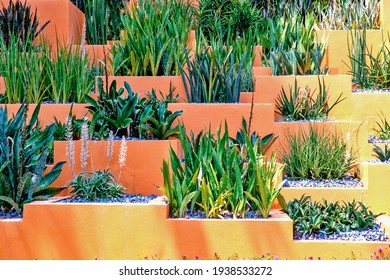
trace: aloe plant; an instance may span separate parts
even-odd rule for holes
[[[45,199],[58,193],[64,189],[50,186],[60,174],[63,166],[65,162],[59,162],[48,172],[44,172],[46,168],[46,162],[49,152],[48,147],[53,140],[54,126],[50,125],[40,132],[38,121],[38,116],[40,105],[36,107],[29,122],[27,124],[27,117],[28,105],[23,103],[15,116],[8,121],[8,114],[7,109],[0,108],[0,194],[1,208],[11,211],[21,212],[25,204],[32,201]]]
[[[297,79],[295,79],[293,87],[289,85],[289,91],[288,95],[283,87],[281,92],[277,97],[275,104],[276,112],[283,117],[283,119],[288,121],[309,120],[327,120],[332,109],[341,102],[347,98],[342,98],[342,92],[332,104],[329,104],[329,94],[324,79],[321,81],[320,77],[318,77],[318,94],[307,86],[304,88],[298,87]]]

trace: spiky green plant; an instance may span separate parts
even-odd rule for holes
[[[337,134],[331,134],[319,131],[312,126],[310,126],[308,133],[302,132],[295,134],[288,134],[287,138],[288,142],[287,146],[281,149],[280,158],[285,165],[285,173],[289,178],[296,179],[338,179],[344,177],[347,173],[351,171],[356,163],[357,157],[356,153],[352,149],[345,140],[341,139]]]
[[[329,95],[328,90],[326,87],[324,78],[321,83],[320,77],[318,77],[318,94],[307,86],[303,89],[297,85],[297,80],[295,78],[294,87],[289,86],[289,93],[288,95],[283,87],[275,102],[276,112],[283,117],[284,120],[290,120],[294,121],[301,120],[327,120],[330,112],[336,105],[347,98],[342,98],[342,92],[338,97],[333,104],[329,104]]]
[[[10,0],[8,4],[4,5],[4,2],[2,5],[2,9],[0,9],[0,39],[4,42],[6,47],[9,47],[11,38],[16,37],[19,44],[23,45],[28,44],[32,44],[32,42],[46,27],[50,22],[49,20],[41,26],[39,20],[37,16],[36,10],[32,12],[31,5],[26,2],[28,1],[23,2],[19,0],[14,1]]]
[[[40,105],[36,107],[29,122],[26,121],[27,117],[28,105],[22,104],[16,115],[8,121],[8,114],[7,109],[0,108],[0,194],[1,207],[9,211],[21,212],[25,204],[35,200],[43,200],[58,193],[64,189],[50,186],[60,174],[63,166],[65,162],[59,162],[48,172],[44,172],[46,168],[46,161],[49,153],[48,148],[49,144],[53,141],[54,127],[53,125],[47,127],[41,132],[38,124],[38,116]]]

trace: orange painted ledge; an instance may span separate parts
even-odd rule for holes
[[[291,219],[278,211],[273,210],[269,219],[220,220],[206,219],[168,219],[168,205],[159,199],[148,204],[138,204],[70,203],[37,202],[25,205],[24,219],[0,220],[0,259],[45,259],[78,260],[108,259],[112,260],[153,258],[164,259],[213,259],[216,252],[223,260],[236,256],[246,259],[271,254],[282,259],[307,259],[311,256],[323,259],[351,259],[351,252],[357,259],[369,259],[369,255],[380,247],[388,246],[390,242],[293,241],[293,224]]]
[[[170,103],[168,107],[171,111],[183,110],[183,113],[179,120],[186,128],[188,133],[191,129],[196,135],[202,130],[207,131],[210,127],[212,133],[216,133],[220,126],[221,126],[224,131],[225,119],[227,122],[230,136],[235,137],[238,130],[240,130],[242,126],[242,118],[245,118],[248,125],[251,108],[251,104],[245,103],[232,103],[228,104],[218,103]],[[262,136],[274,132],[273,121],[274,104],[254,104],[251,131],[255,131]]]
[[[125,188],[125,193],[146,195],[157,194],[162,194],[158,187],[163,185],[163,176],[161,171],[163,160],[169,160],[169,149],[172,148],[177,154],[179,146],[179,140],[127,140],[127,154],[125,164],[120,172],[118,160],[121,141],[114,141],[114,151],[113,158],[109,165],[107,164],[108,160],[107,151],[108,141],[101,141],[90,141],[89,144],[88,170],[104,170],[108,168]],[[68,160],[66,151],[67,145],[67,141],[54,141],[54,163]],[[59,177],[54,183],[55,186],[63,186],[73,178],[71,170],[68,164],[65,164]],[[82,171],[80,163],[81,141],[74,141],[75,145],[75,170],[76,174]]]
[[[171,89],[174,89],[173,93],[173,97],[179,94],[178,102],[187,102],[187,98],[184,87],[184,84],[181,76],[108,76],[108,84],[110,85],[115,79],[117,83],[117,89],[124,87],[124,83],[128,82],[133,92],[139,94],[141,98],[143,97],[147,97],[148,92],[150,92],[154,89],[157,97],[161,99],[160,91],[164,97],[168,95]],[[103,82],[103,86],[105,89],[106,77],[101,76],[96,77],[96,81],[100,78]]]
[[[41,104],[41,106],[38,117],[41,127],[51,124],[55,122],[55,117],[59,122],[65,123],[66,117],[68,116],[72,106],[72,104]],[[89,104],[73,104],[72,114],[76,116],[76,118],[83,118],[85,115],[90,116],[86,107]],[[4,108],[7,107],[8,113],[8,117],[10,118],[17,113],[20,108],[21,104],[0,104],[0,107]],[[35,104],[29,104],[28,121],[31,117],[31,116],[37,105]]]

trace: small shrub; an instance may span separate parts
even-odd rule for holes
[[[322,202],[312,202],[311,197],[304,195],[299,199],[294,199],[288,202],[285,211],[294,222],[294,229],[296,232],[300,232],[304,235],[309,235],[321,232],[328,234],[334,232],[347,232],[354,230],[373,229],[375,225],[375,219],[382,214],[375,214],[369,210],[362,202],[353,200],[352,202],[341,201],[343,203],[335,202],[328,203],[324,198]]]
[[[87,100],[91,105],[87,107],[92,115],[92,119],[89,126],[91,136],[100,139],[106,139],[111,131],[118,137],[146,138],[148,139],[157,138],[162,140],[178,136],[178,128],[172,124],[183,112],[182,110],[174,112],[168,110],[168,100],[158,100],[154,91],[149,94],[149,98],[140,98],[138,93],[133,93],[129,84],[125,81],[125,88],[118,89],[114,80],[107,91],[103,89],[101,78],[98,82],[99,96],[97,100],[86,95]]]
[[[66,122],[66,128],[67,150],[68,162],[74,178],[66,184],[66,188],[71,188],[71,192],[74,196],[88,200],[95,200],[99,198],[117,198],[122,197],[124,188],[119,184],[118,184],[114,175],[108,169],[114,153],[114,144],[113,146],[114,137],[112,132],[110,133],[109,142],[107,149],[107,168],[104,170],[98,170],[88,171],[88,164],[87,160],[90,156],[89,151],[89,143],[88,120],[84,118],[81,130],[81,140],[82,142],[80,158],[80,163],[83,171],[76,175],[75,168],[75,154],[73,138],[72,118],[68,115]],[[126,160],[126,153],[127,147],[125,139],[123,137],[122,140],[118,159],[120,170],[118,180],[119,181],[122,169]]]
[[[214,135],[209,132],[203,135],[203,131],[195,137],[191,132],[190,137],[186,135],[185,129],[180,126],[180,140],[183,148],[186,152],[182,161],[173,149],[170,150],[170,162],[164,161],[162,169],[165,184],[160,188],[169,201],[171,215],[177,217],[186,217],[188,212],[203,212],[207,218],[223,218],[227,212],[235,217],[244,217],[250,209],[259,212],[264,219],[268,217],[270,208],[276,198],[282,201],[280,193],[282,182],[278,182],[283,166],[277,165],[274,155],[268,160],[261,152],[261,146],[255,141],[254,145],[243,129],[245,145],[238,147],[233,140],[229,137],[227,125],[225,123],[225,131],[221,134]]]
[[[390,125],[386,118],[384,114],[382,113],[380,117],[379,115],[380,121],[376,121],[377,128],[374,129],[374,130],[379,138],[379,139],[384,140],[390,140]]]
[[[296,179],[336,179],[344,177],[349,172],[350,172],[356,163],[356,155],[349,146],[348,142],[341,139],[338,135],[334,135],[326,133],[321,133],[311,126],[308,133],[289,134],[287,138],[288,142],[288,147],[281,150],[281,160],[285,165],[285,173],[289,178]]]
[[[23,103],[14,117],[8,120],[8,113],[7,109],[0,108],[0,205],[2,210],[21,213],[25,204],[37,200],[43,200],[55,195],[64,189],[50,186],[59,176],[65,162],[59,162],[49,171],[45,173],[49,151],[49,147],[53,140],[54,126],[50,125],[42,131],[39,129],[38,116],[40,108],[40,103],[35,109],[29,122],[27,120],[28,105]]]
[[[277,113],[282,116],[284,120],[290,121],[307,120],[327,120],[330,112],[335,106],[344,100],[341,94],[333,104],[329,105],[329,94],[324,81],[321,82],[318,76],[318,86],[319,92],[317,93],[313,91],[307,86],[303,89],[297,86],[297,80],[295,79],[294,87],[289,87],[289,94],[288,96],[284,88],[278,96],[275,103]]]

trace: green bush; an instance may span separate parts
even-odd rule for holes
[[[280,196],[281,184],[278,180],[283,167],[277,164],[273,155],[268,161],[262,153],[261,146],[256,141],[253,145],[248,135],[244,133],[245,146],[239,146],[229,137],[227,125],[225,123],[225,131],[216,135],[211,134],[210,131],[203,135],[203,131],[195,137],[192,132],[187,137],[185,128],[180,126],[180,140],[185,153],[182,161],[173,149],[170,150],[170,162],[164,161],[162,169],[165,184],[160,188],[168,199],[171,215],[177,217],[185,217],[188,211],[193,212],[199,211],[204,212],[207,218],[223,218],[224,213],[229,212],[235,217],[245,217],[246,213],[251,209],[259,212],[264,218],[268,217],[270,208],[276,198]]]
[[[343,140],[336,134],[331,134],[319,131],[311,126],[308,133],[303,132],[295,134],[288,134],[288,143],[287,147],[281,150],[281,160],[285,165],[285,173],[287,177],[294,179],[338,179],[344,177],[347,173],[351,171],[355,164],[357,159],[356,155],[349,146],[348,142]]]
[[[179,64],[184,64],[185,60],[185,56],[184,51],[187,46],[188,41],[193,22],[193,13],[191,5],[182,1],[139,1],[139,5],[133,7],[123,15],[124,32],[120,39],[119,43],[114,45],[112,50],[113,56],[113,71],[115,75],[146,76],[161,76],[180,75],[179,68]]]
[[[0,206],[7,211],[12,211],[21,212],[25,204],[35,200],[44,200],[59,193],[64,188],[58,188],[50,186],[61,173],[64,162],[57,163],[49,172],[45,172],[50,143],[53,142],[54,126],[50,125],[41,132],[38,121],[38,117],[40,105],[36,107],[29,122],[27,120],[28,105],[23,103],[15,116],[9,120],[7,109],[0,108]]]
[[[333,104],[329,104],[329,94],[323,78],[322,84],[318,76],[318,94],[307,86],[303,89],[297,85],[297,79],[295,79],[294,87],[289,86],[289,96],[283,87],[275,102],[276,112],[283,117],[283,119],[287,121],[310,120],[327,120],[330,112],[335,106],[344,100],[341,93]]]
[[[348,202],[342,201],[342,203],[336,202],[327,202],[324,198],[322,202],[312,202],[311,197],[303,195],[300,199],[294,199],[288,202],[285,211],[294,222],[294,232],[300,232],[304,235],[309,235],[321,232],[327,234],[335,232],[347,232],[354,230],[373,229],[375,224],[375,220],[380,214],[373,214],[362,202],[353,200],[352,202]]]
[[[173,112],[168,109],[168,100],[158,100],[154,91],[150,93],[148,98],[140,98],[139,94],[133,92],[129,84],[125,81],[125,88],[117,89],[116,80],[112,82],[108,90],[104,90],[102,84],[102,80],[98,79],[99,98],[96,100],[89,96],[86,97],[89,104],[88,109],[92,116],[89,126],[91,136],[100,139],[107,139],[111,130],[116,137],[146,138],[148,139],[157,138],[162,140],[178,136],[178,127],[173,125],[175,121],[183,112],[182,110]]]

